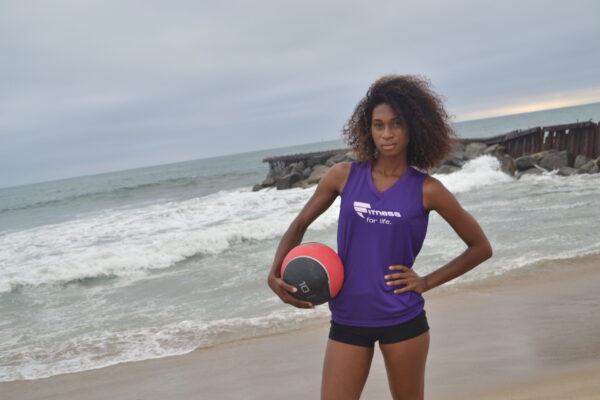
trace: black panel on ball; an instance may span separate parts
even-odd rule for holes
[[[295,293],[292,293],[293,296],[301,300],[308,301],[316,305],[325,303],[331,299],[328,276],[322,264],[315,260],[309,257],[296,257],[289,262],[285,268],[283,278],[284,281],[294,286],[299,290]]]

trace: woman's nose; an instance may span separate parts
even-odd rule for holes
[[[392,126],[386,125],[384,129],[382,137],[385,138],[391,138],[393,135],[391,127]]]

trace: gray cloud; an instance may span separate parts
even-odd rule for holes
[[[437,90],[445,96],[449,111],[457,116],[507,106],[522,99],[551,97],[561,93],[600,88],[596,72],[600,69],[598,2],[580,1],[557,5],[542,1],[476,1],[398,2],[381,0],[369,2],[333,1],[328,2],[234,1],[213,2],[55,1],[51,3],[5,2],[0,6],[0,140],[0,186],[267,148],[339,137],[340,128],[371,81],[386,73],[417,73],[429,77]]]

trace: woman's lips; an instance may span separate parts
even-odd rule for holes
[[[386,150],[390,150],[394,148],[395,146],[395,144],[384,144],[383,146],[382,144],[382,149]]]

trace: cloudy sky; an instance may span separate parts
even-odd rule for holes
[[[309,1],[262,0],[246,1],[157,1],[101,0],[7,1],[0,1],[0,187],[89,174],[339,138],[340,129],[369,84],[382,75],[392,73],[425,75],[446,99],[449,112],[462,120],[600,101],[600,4],[597,0],[561,2],[539,1]]]

